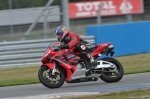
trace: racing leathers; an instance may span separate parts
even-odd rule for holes
[[[61,41],[61,43],[60,48],[63,49],[70,49],[74,47],[75,49],[74,50],[75,52],[78,51],[85,55],[86,55],[87,58],[90,59],[90,62],[93,63],[95,62],[93,58],[90,53],[89,53],[85,44],[81,42],[85,42],[86,41],[82,41],[84,40],[78,35],[72,32],[69,32],[65,37],[63,41]]]

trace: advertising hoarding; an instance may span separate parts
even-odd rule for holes
[[[101,12],[101,16],[108,16],[115,15],[132,14],[138,14],[143,13],[143,0],[102,0],[98,1],[94,1],[86,2],[81,2],[69,3],[68,7],[69,13],[69,18],[80,18],[89,17],[93,17],[97,16],[98,10],[101,5],[104,4],[102,9]]]

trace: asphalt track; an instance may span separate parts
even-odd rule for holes
[[[18,86],[4,87],[0,87],[0,99],[6,98],[7,99],[19,99],[17,98],[12,98],[15,97],[25,97],[30,96],[43,95],[50,94],[51,96],[55,94],[55,95],[61,93],[79,92],[91,92],[89,93],[96,92],[109,92],[125,90],[130,90],[140,88],[150,88],[150,73],[141,73],[137,74],[125,75],[122,80],[116,83],[106,83],[101,80],[83,83],[70,84],[66,84],[66,82],[62,87],[55,89],[50,89],[45,87],[41,84],[22,85]],[[26,99],[28,98],[24,98],[22,99]]]

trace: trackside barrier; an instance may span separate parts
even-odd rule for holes
[[[43,63],[41,63],[41,58],[44,53],[44,52],[49,44],[51,44],[58,41],[57,40],[55,37],[54,39],[50,39],[34,40],[22,41],[6,42],[0,42],[0,68],[8,68],[24,66],[39,66]],[[82,36],[84,40],[85,40],[92,44],[95,44],[94,36]]]
[[[88,37],[89,36],[95,36],[95,44],[103,43],[108,42],[112,42],[112,45],[113,43],[115,49],[115,53],[114,56],[118,56],[134,54],[145,53],[150,53],[150,21],[146,21],[144,22],[134,22],[130,23],[116,24],[105,25],[97,26],[88,26],[86,29]]]

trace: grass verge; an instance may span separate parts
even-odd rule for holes
[[[65,97],[60,99],[150,99],[150,89],[137,89],[139,90],[125,91],[120,92],[108,93],[109,94],[105,93],[104,94],[102,93],[96,95],[82,96],[78,97],[80,96],[76,97]]]
[[[0,69],[0,87],[4,86],[8,86],[19,85],[28,84],[39,83],[38,76],[38,71],[40,67],[41,66],[34,66],[30,67],[22,67],[10,68]],[[124,68],[125,75],[126,74],[140,73],[145,72],[150,72],[150,53],[146,53],[144,54],[140,54],[127,56],[117,57],[115,58],[120,61]]]

